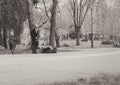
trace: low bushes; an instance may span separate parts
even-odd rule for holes
[[[110,40],[105,40],[100,43],[103,45],[110,45],[114,43]]]

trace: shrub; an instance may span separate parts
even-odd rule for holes
[[[72,39],[76,39],[77,36],[76,32],[73,31],[69,33],[69,37]],[[81,33],[79,37],[82,38],[83,35]]]
[[[69,32],[69,37],[72,39],[76,39],[76,33],[75,32],[71,32],[70,34]]]
[[[71,47],[67,44],[63,44],[64,47]]]
[[[101,44],[105,45],[109,45],[113,44],[113,42],[109,40],[104,40],[106,41],[102,41]]]

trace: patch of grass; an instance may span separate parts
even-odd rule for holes
[[[75,81],[69,81],[61,82],[57,82],[50,84],[46,84],[49,85],[120,85],[120,75],[115,75],[103,73],[101,73],[97,75],[90,78],[82,78],[78,79]]]

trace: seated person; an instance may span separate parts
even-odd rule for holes
[[[42,47],[41,52],[42,53],[57,53],[57,48],[53,48],[48,46],[49,47]]]

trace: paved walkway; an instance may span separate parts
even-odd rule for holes
[[[100,72],[113,73],[120,73],[120,66],[119,68],[120,62],[120,49],[118,48],[103,48],[99,49],[83,49],[79,51],[75,52],[62,52],[55,54],[47,54],[29,55],[14,55],[0,56],[0,85],[38,85],[41,83],[53,82],[58,81],[72,80],[80,78],[85,76],[86,77],[94,75]]]

